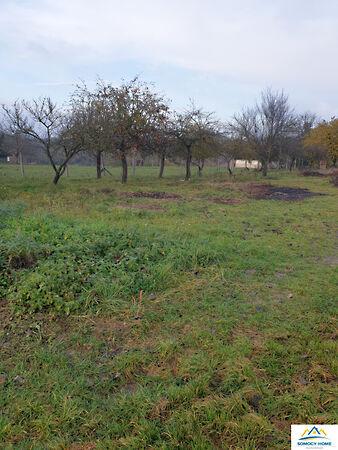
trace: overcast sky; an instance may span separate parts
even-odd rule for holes
[[[113,82],[139,74],[144,80],[155,82],[159,90],[172,99],[174,107],[182,109],[191,97],[200,105],[217,113],[220,118],[228,118],[243,106],[253,103],[261,90],[268,86],[285,90],[296,109],[300,111],[309,110],[327,118],[338,113],[338,0],[122,0],[0,0],[0,101],[7,102],[20,97],[30,98],[47,94],[61,102],[65,101],[74,84],[81,79],[89,84],[94,82],[97,76]]]

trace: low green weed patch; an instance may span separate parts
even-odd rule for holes
[[[133,229],[123,230],[112,227],[107,228],[105,224],[91,225],[59,219],[53,216],[43,215],[19,220],[12,220],[0,241],[0,247],[2,278],[2,296],[6,297],[17,312],[49,310],[68,314],[75,311],[85,311],[90,308],[103,309],[118,305],[138,294],[141,290],[145,293],[164,291],[182,271],[196,270],[221,261],[227,255],[220,253],[207,239],[191,242],[187,239],[180,239],[151,232],[140,232]]]

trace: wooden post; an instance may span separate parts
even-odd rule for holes
[[[24,177],[25,173],[24,174],[24,169],[23,160],[22,153],[23,152],[19,151],[19,160],[20,166],[21,176]]]

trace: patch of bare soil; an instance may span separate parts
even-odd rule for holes
[[[334,267],[338,266],[338,256],[327,256],[329,257],[325,257],[323,263],[324,261],[324,264]]]
[[[308,176],[323,177],[328,176],[328,174],[325,174],[319,171],[311,170],[306,170],[300,173],[304,176]]]
[[[329,370],[330,369],[322,364],[321,364],[314,362],[312,362],[311,366],[308,373],[308,378],[310,382],[319,381],[326,383],[336,383],[337,379],[337,377]]]
[[[178,366],[179,362],[177,357],[172,357],[168,359],[170,360],[164,360],[152,363],[147,368],[147,375],[151,377],[158,377],[164,379],[169,378],[167,377],[172,376],[176,377],[178,372]]]
[[[27,254],[23,254],[25,255],[14,255],[10,257],[9,262],[8,262],[10,267],[14,269],[19,269],[30,268],[34,267],[37,261],[36,257],[33,255]]]
[[[287,431],[288,432],[290,428],[290,421],[286,420],[281,420],[277,418],[272,418],[271,421],[278,430],[285,432]]]
[[[161,211],[165,211],[165,208],[162,207],[158,205],[154,205],[138,204],[119,204],[117,205],[119,208],[132,209],[148,210]]]
[[[114,320],[113,318],[97,317],[91,321],[96,338],[101,339],[113,333],[114,334],[118,333],[123,334],[130,329],[130,325],[126,322]]]
[[[207,200],[213,203],[223,205],[236,205],[242,203],[242,200],[237,198],[229,198],[231,199],[224,198],[210,197],[212,198],[208,198]]]
[[[324,195],[326,194],[317,193],[301,188],[279,187],[268,184],[258,184],[252,183],[245,186],[245,191],[251,198],[258,199],[276,200],[285,201],[297,201],[306,199],[315,196]]]
[[[146,192],[138,191],[136,192],[125,192],[123,195],[128,198],[142,198],[161,199],[165,199],[174,200],[181,199],[181,196],[177,194],[162,192],[153,191],[151,192]]]
[[[315,170],[311,169],[300,172],[303,176],[325,177],[334,176],[338,176],[338,169],[334,168],[330,168],[328,169],[321,169]]]
[[[242,326],[237,326],[239,327],[234,328],[230,334],[228,339],[230,343],[234,343],[235,341],[244,337],[249,339],[251,343],[252,347],[252,354],[258,353],[263,350],[264,346],[265,337],[263,333],[255,328],[251,328]]]
[[[106,194],[111,194],[115,192],[114,189],[109,188],[105,187],[100,189],[96,192]]]
[[[154,404],[147,417],[152,420],[164,420],[169,416],[170,412],[170,402],[165,398],[161,398],[158,402]]]

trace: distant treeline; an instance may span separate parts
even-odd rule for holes
[[[268,89],[262,92],[259,101],[253,106],[244,109],[227,122],[220,121],[213,113],[205,111],[191,102],[183,113],[179,113],[171,109],[169,100],[154,90],[153,85],[134,79],[117,86],[99,80],[93,90],[83,84],[77,87],[70,97],[68,106],[61,108],[48,97],[27,101],[16,101],[12,106],[2,105],[0,141],[0,159],[20,163],[50,164],[54,171],[53,183],[57,184],[70,162],[77,164],[95,164],[98,179],[106,169],[105,162],[122,165],[122,183],[127,182],[129,165],[142,165],[147,162],[159,164],[159,177],[163,177],[166,160],[176,164],[185,163],[185,180],[190,180],[192,165],[196,165],[201,176],[206,160],[225,164],[231,175],[234,160],[239,159],[250,161],[257,160],[259,169],[265,176],[271,166],[291,169],[308,165],[315,165],[322,161],[335,165],[338,157],[338,119],[333,118],[327,122],[318,120],[315,114],[307,112],[299,114],[290,106],[288,98],[284,93]]]

